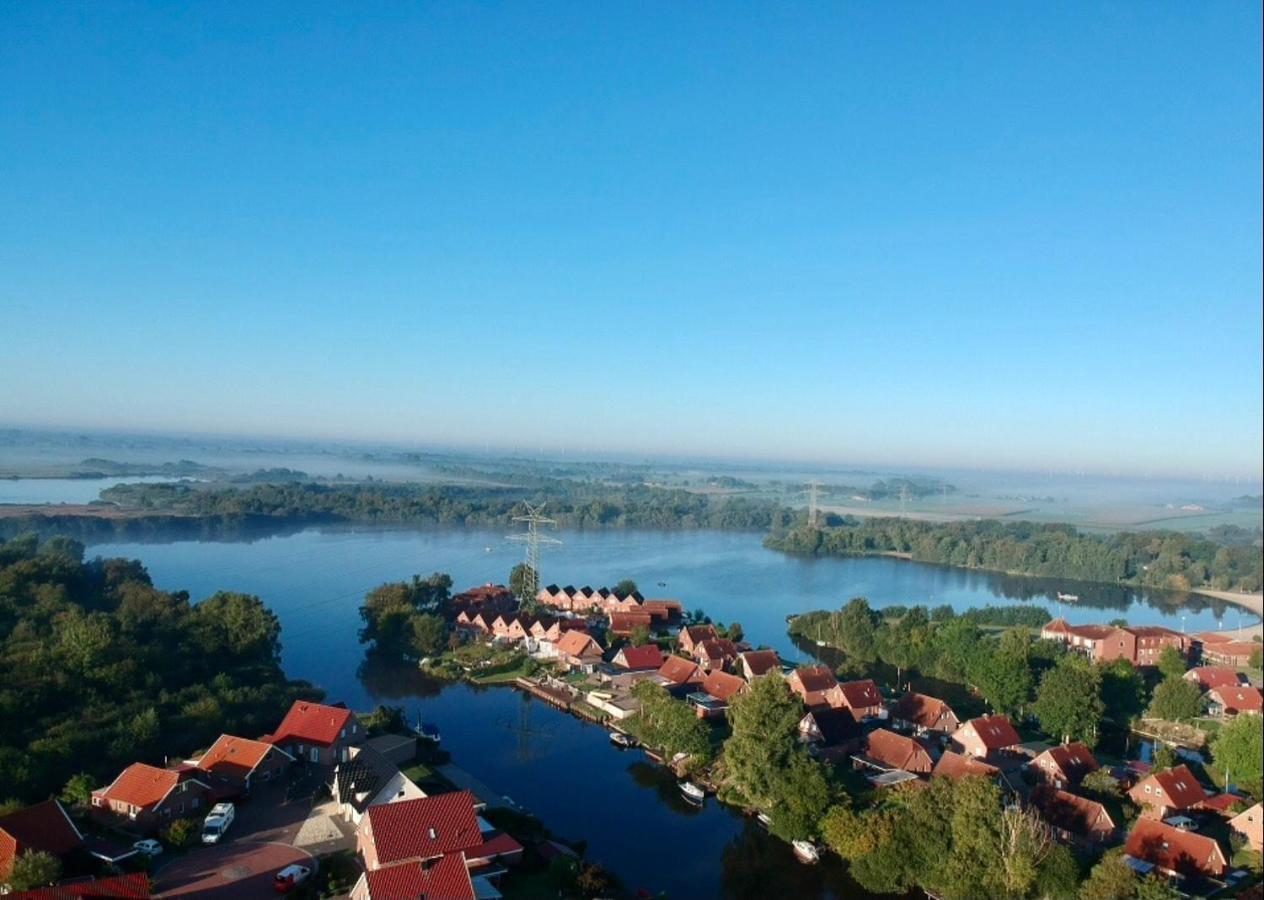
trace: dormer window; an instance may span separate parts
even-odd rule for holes
[[[437,830],[433,827],[428,828],[428,836],[430,840],[437,840]]]

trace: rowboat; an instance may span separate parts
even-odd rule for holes
[[[702,788],[691,782],[681,782],[679,787],[683,795],[689,799],[699,803],[703,802],[706,796],[705,792]]]
[[[817,849],[811,842],[803,840],[794,840],[792,844],[795,856],[801,862],[808,864],[814,864],[819,862],[819,853]]]

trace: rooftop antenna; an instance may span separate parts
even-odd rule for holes
[[[512,521],[526,523],[527,530],[521,533],[510,535],[509,540],[525,543],[525,559],[527,571],[523,587],[524,596],[520,600],[535,600],[540,588],[539,565],[541,544],[561,545],[561,541],[540,533],[539,525],[556,525],[557,521],[540,515],[545,504],[534,506],[524,503],[528,514],[514,517]]]
[[[821,486],[820,482],[813,480],[806,483],[806,490],[799,492],[808,496],[808,521],[809,527],[816,528],[818,525],[819,514],[818,499],[818,491]]]

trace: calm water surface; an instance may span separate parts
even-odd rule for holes
[[[247,541],[95,544],[88,553],[140,558],[160,588],[188,590],[195,600],[221,589],[258,593],[282,619],[283,660],[290,676],[311,680],[356,709],[390,702],[439,725],[455,763],[536,814],[561,837],[589,840],[590,852],[634,888],[666,889],[674,897],[862,896],[834,866],[804,867],[793,862],[788,847],[712,799],[701,811],[681,801],[670,774],[648,763],[640,752],[614,749],[602,728],[582,722],[506,688],[477,689],[464,685],[441,687],[412,670],[364,671],[357,609],[366,591],[383,582],[441,570],[452,574],[457,589],[491,580],[504,581],[522,552],[499,532],[461,530],[409,531],[337,529]],[[773,646],[789,659],[807,659],[786,636],[785,615],[820,608],[836,608],[853,596],[866,595],[874,605],[949,604],[958,610],[991,604],[1041,603],[1057,614],[1056,591],[1077,593],[1082,601],[1065,614],[1081,622],[1125,617],[1136,623],[1159,623],[1196,630],[1237,623],[1235,608],[1161,594],[1143,595],[1105,587],[1009,578],[887,559],[802,559],[764,550],[760,535],[711,532],[616,532],[560,533],[563,545],[547,549],[542,570],[546,583],[604,586],[630,576],[647,596],[673,597],[722,621],[741,621],[750,641]]]
[[[162,476],[128,476],[123,477],[27,479],[0,479],[0,504],[86,504],[98,499],[101,491],[121,483],[161,483],[179,480]]]

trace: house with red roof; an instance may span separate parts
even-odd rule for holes
[[[922,775],[930,775],[934,767],[934,762],[927,746],[914,738],[899,734],[879,727],[865,736],[861,752],[852,758],[859,764],[882,771],[900,770]]]
[[[1133,859],[1151,865],[1167,877],[1180,877],[1202,875],[1217,878],[1224,874],[1228,866],[1226,857],[1218,842],[1211,837],[1173,827],[1163,822],[1143,817],[1137,820],[1125,844],[1124,853]]]
[[[1176,814],[1195,809],[1208,799],[1206,791],[1184,764],[1174,768],[1151,774],[1138,781],[1128,792],[1130,798],[1141,808],[1143,816],[1161,820]]]
[[[1081,742],[1073,742],[1068,744],[1052,747],[1036,756],[1028,765],[1029,769],[1047,784],[1059,789],[1077,786],[1086,774],[1101,767],[1087,746]]]
[[[650,614],[653,619],[656,628],[666,628],[680,622],[683,615],[683,607],[679,601],[664,599],[646,599],[641,605],[641,609]]]
[[[1243,683],[1236,669],[1220,666],[1201,666],[1188,670],[1182,677],[1187,681],[1197,684],[1204,693],[1215,688],[1228,687],[1236,687]]]
[[[841,701],[841,707],[849,710],[857,722],[886,717],[886,710],[881,692],[872,680],[865,679],[843,682],[838,685],[838,694]]]
[[[911,692],[902,696],[891,710],[891,722],[896,729],[910,731],[917,735],[931,733],[945,735],[949,735],[960,727],[960,721],[950,706],[944,701],[925,694]]]
[[[378,804],[399,802],[426,796],[424,792],[393,763],[371,746],[350,748],[350,758],[335,767],[331,790],[345,820],[358,825],[367,809]]]
[[[1231,829],[1244,837],[1250,849],[1258,853],[1264,853],[1264,805],[1258,802],[1249,808],[1230,819],[1228,824]]]
[[[709,624],[684,627],[680,629],[677,638],[679,650],[693,657],[695,647],[704,640],[713,640],[719,638],[719,634],[713,625]]]
[[[440,857],[437,862],[428,865],[423,862],[403,863],[362,873],[350,894],[351,900],[401,900],[414,898],[442,900],[475,900],[478,895],[464,853],[458,851]]]
[[[512,864],[521,859],[523,847],[510,836],[497,831],[479,818],[476,811],[477,802],[469,790],[448,793],[368,807],[356,830],[357,848],[368,871],[404,864],[426,864],[449,854],[462,853],[469,867],[476,870],[496,860]]]
[[[1195,634],[1194,639],[1200,649],[1201,659],[1211,665],[1232,668],[1247,668],[1250,664],[1251,656],[1261,649],[1261,644],[1251,641],[1241,641],[1225,635],[1214,632]]]
[[[296,701],[273,733],[262,739],[280,748],[297,760],[329,767],[349,757],[349,748],[363,743],[367,736],[354,713],[344,706],[331,706],[310,701]]]
[[[724,669],[736,662],[739,649],[733,641],[726,639],[706,639],[697,644],[694,648],[693,654],[695,659],[701,667],[707,670]]]
[[[1112,844],[1117,840],[1118,826],[1102,803],[1047,785],[1040,785],[1031,794],[1032,804],[1053,830],[1058,839],[1066,843],[1085,848]]]
[[[707,673],[699,690],[686,696],[687,703],[695,710],[695,714],[701,718],[710,718],[722,716],[733,698],[746,689],[747,684],[742,678],[718,670]]]
[[[19,856],[32,851],[48,853],[62,859],[83,844],[83,836],[58,800],[48,800],[0,816],[0,886],[5,885]]]
[[[1017,747],[1021,742],[1021,738],[1005,715],[990,715],[969,720],[955,731],[951,736],[953,748],[964,755],[995,762],[1008,752],[1015,752]]]
[[[1220,717],[1231,717],[1241,714],[1260,715],[1264,708],[1264,697],[1259,688],[1248,685],[1239,685],[1212,688],[1208,693],[1211,714]]]
[[[757,677],[771,673],[779,674],[781,670],[781,661],[775,650],[767,649],[745,651],[738,654],[737,661],[737,669],[748,682]]]
[[[653,620],[649,613],[637,611],[627,611],[625,612],[610,612],[609,617],[609,633],[616,636],[629,637],[639,629],[652,630]]]
[[[638,647],[627,645],[622,646],[612,659],[612,664],[620,668],[631,671],[642,671],[657,670],[664,664],[664,658],[660,649],[657,645],[651,643]]]
[[[571,630],[564,633],[554,644],[557,656],[565,664],[573,668],[588,670],[602,662],[604,648],[591,636],[582,630]]]
[[[967,777],[980,777],[990,780],[994,780],[1000,776],[1000,769],[976,758],[965,756],[951,750],[945,750],[937,761],[932,771],[932,777],[945,777],[957,780]]]
[[[8,895],[9,900],[79,900],[92,897],[111,898],[115,900],[146,900],[151,897],[150,880],[145,872],[138,872],[87,880],[69,881],[50,886]]]
[[[200,815],[216,792],[205,773],[193,766],[185,765],[175,769],[162,769],[142,763],[136,763],[127,767],[107,786],[92,792],[91,798],[92,812],[101,820],[128,830],[149,833],[167,825],[175,819]]]
[[[284,750],[270,743],[224,734],[198,759],[191,762],[200,770],[205,773],[210,781],[230,785],[249,792],[253,784],[263,783],[280,780],[285,776],[295,759]]]
[[[1061,618],[1056,618],[1042,627],[1041,638],[1064,643],[1073,652],[1080,653],[1097,662],[1106,662],[1122,657],[1137,666],[1155,666],[1163,650],[1170,645],[1184,656],[1188,654],[1193,642],[1185,635],[1160,626],[1122,626],[1091,624],[1073,625]]]
[[[670,655],[665,658],[657,673],[663,684],[669,691],[692,690],[701,685],[706,675],[695,662],[676,655]]]
[[[848,710],[826,706],[818,706],[808,710],[800,720],[798,728],[800,741],[808,745],[809,750],[814,756],[833,761],[845,757],[860,746],[862,735],[861,728]]]
[[[800,667],[787,676],[787,683],[791,690],[802,698],[806,706],[813,707],[827,705],[841,706],[841,699],[838,695],[838,682],[832,670],[825,666]]]

